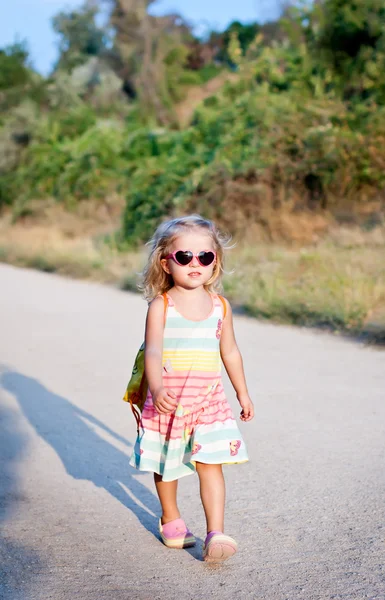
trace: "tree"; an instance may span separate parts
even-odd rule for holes
[[[226,45],[228,43],[234,34],[236,34],[243,54],[244,54],[251,43],[253,42],[260,30],[260,25],[257,23],[243,24],[238,21],[233,21],[229,26],[225,32],[224,36]]]
[[[299,0],[286,9],[282,23],[288,34],[293,48],[300,48],[302,43],[312,60],[312,75],[321,76],[327,84],[327,89],[339,93],[343,99],[364,99],[371,98],[381,102],[385,101],[385,0],[317,0],[311,3],[306,0]]]
[[[91,56],[100,56],[106,49],[108,45],[108,36],[106,30],[98,26],[95,19],[98,12],[97,6],[93,3],[87,1],[79,10],[67,11],[62,11],[53,18],[52,22],[53,28],[59,38],[59,58],[54,70],[63,70],[70,71],[75,67],[85,63]]]
[[[385,93],[385,0],[325,0],[322,6],[322,18],[318,35],[316,35],[316,46],[327,65],[331,67],[336,77],[340,82],[345,97],[374,95],[378,99],[384,99]]]
[[[17,42],[0,50],[0,90],[5,90],[21,86],[29,82],[31,74],[31,72],[28,66],[28,50],[25,42]]]
[[[114,32],[114,53],[115,67],[126,82],[132,83],[139,98],[139,105],[146,116],[153,115],[158,122],[163,125],[170,124],[174,119],[171,109],[171,100],[168,74],[172,72],[172,83],[175,87],[176,70],[182,70],[187,60],[188,52],[184,52],[184,43],[188,37],[189,30],[186,24],[179,15],[170,15],[159,17],[150,14],[149,9],[155,0],[110,0],[112,7],[110,19],[110,25]]]
[[[375,48],[385,33],[385,0],[325,0],[323,7],[324,16],[318,43],[319,47],[327,52],[335,70],[340,73],[344,70],[346,63],[353,59],[357,59],[364,47]]]
[[[243,24],[238,21],[233,21],[223,33],[219,34],[220,41],[218,45],[220,48],[216,57],[218,60],[232,64],[231,58],[229,54],[228,49],[234,39],[238,40],[242,55],[244,56],[249,46],[254,40],[260,30],[260,27],[258,23]]]

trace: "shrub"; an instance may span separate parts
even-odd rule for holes
[[[150,138],[141,137],[141,164],[133,174],[127,195],[127,205],[123,222],[123,234],[133,242],[146,239],[161,219],[170,214],[193,210],[213,215],[222,220],[233,234],[240,205],[249,219],[258,219],[261,214],[261,204],[275,210],[285,203],[294,202],[293,211],[297,208],[331,207],[341,199],[364,200],[378,195],[378,189],[385,186],[385,176],[381,166],[384,159],[383,143],[385,132],[383,109],[376,109],[369,104],[365,107],[347,106],[340,101],[326,98],[303,101],[303,97],[295,92],[283,94],[270,91],[263,86],[254,90],[246,92],[234,100],[230,90],[218,105],[204,106],[197,111],[193,127],[183,132],[169,134],[164,132]],[[228,189],[228,183],[241,181],[242,193],[234,194],[234,186]],[[233,206],[229,200],[228,191],[233,198]],[[224,204],[228,214],[223,214]]]

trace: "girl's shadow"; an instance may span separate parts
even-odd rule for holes
[[[130,467],[128,456],[114,445],[98,435],[92,427],[97,427],[117,441],[127,446],[132,446],[129,442],[92,415],[76,406],[65,398],[51,392],[35,379],[10,371],[3,371],[0,378],[0,385],[16,397],[24,414],[37,433],[56,451],[68,474],[76,479],[92,481],[97,487],[103,488],[126,507],[134,513],[142,525],[159,540],[158,525],[159,500],[148,488],[136,479],[140,472]],[[193,548],[188,551],[198,559],[197,548]]]
[[[24,414],[39,435],[56,451],[68,474],[77,479],[87,480],[104,489],[134,513],[145,528],[158,537],[158,519],[154,516],[159,509],[158,499],[132,475],[137,473],[129,464],[128,456],[111,443],[99,436],[92,426],[97,427],[122,444],[131,445],[122,437],[92,415],[74,405],[65,398],[51,392],[36,380],[15,372],[7,371],[2,374],[0,381],[2,387],[16,397]],[[123,485],[129,490],[130,494],[125,490]]]

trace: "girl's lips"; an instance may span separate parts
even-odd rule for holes
[[[193,277],[197,277],[201,275],[201,273],[199,272],[193,272],[188,274],[190,275],[188,276]]]

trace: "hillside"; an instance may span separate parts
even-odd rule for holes
[[[321,324],[358,331],[375,315],[374,321],[383,319],[385,300],[384,246],[385,210],[385,0],[326,1],[322,4],[286,8],[278,22],[263,25],[234,23],[224,32],[212,32],[206,40],[197,39],[184,21],[174,16],[154,17],[145,10],[148,4],[143,0],[142,10],[120,9],[116,1],[105,31],[97,23],[97,5],[58,15],[53,25],[61,41],[61,55],[53,73],[46,80],[31,70],[25,46],[18,44],[0,51],[0,246],[1,259],[82,276],[88,275],[133,286],[144,244],[160,221],[169,216],[195,211],[213,219],[239,242],[236,258],[252,255],[261,257],[261,271],[251,274],[255,284],[246,295],[239,292],[250,270],[226,284],[234,299],[252,314],[286,321]],[[322,264],[335,260],[330,280]],[[329,291],[323,299],[313,289],[319,285]],[[265,260],[273,271],[263,272]],[[285,290],[294,286],[293,297]]]

